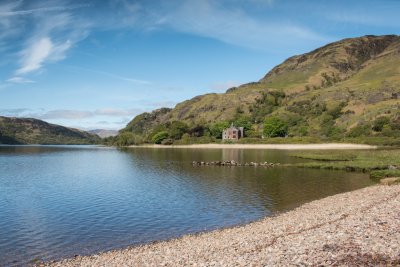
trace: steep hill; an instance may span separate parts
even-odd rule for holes
[[[29,118],[13,118],[0,116],[0,144],[93,144],[99,141],[100,139],[97,135],[91,134],[86,132],[49,123],[40,120]]]
[[[289,127],[288,136],[303,136],[336,137],[365,135],[369,136],[385,134],[396,135],[400,127],[400,37],[392,35],[384,36],[367,36],[342,40],[325,46],[305,54],[291,57],[273,69],[257,82],[246,84],[233,88],[222,94],[209,94],[198,96],[178,104],[172,109],[162,109],[140,115],[133,119],[122,132],[132,132],[149,137],[159,130],[167,128],[174,120],[187,124],[189,128],[204,126],[208,127],[216,122],[226,122],[241,119],[251,122],[254,134],[260,133],[265,118],[276,116],[286,121]]]

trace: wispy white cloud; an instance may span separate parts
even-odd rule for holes
[[[96,23],[109,28],[122,28],[131,27],[149,32],[166,29],[165,28],[179,32],[215,39],[227,43],[254,49],[271,50],[277,47],[283,49],[296,47],[313,42],[325,43],[332,40],[331,37],[314,31],[309,27],[282,17],[270,16],[267,10],[279,4],[278,0],[222,0],[218,1],[210,0],[180,0],[166,1],[158,0],[138,2],[139,1],[115,0],[111,4],[112,12],[119,15],[103,19],[97,19]],[[254,15],[254,9],[267,11],[265,16]]]
[[[294,45],[287,40],[296,40],[297,42],[312,41],[322,41],[327,38],[307,28],[285,22],[279,22],[253,18],[242,10],[236,9],[227,9],[218,5],[213,1],[186,1],[179,11],[177,16],[169,17],[166,20],[171,26],[178,30],[213,38],[229,43],[244,46],[256,48],[268,48],[275,47],[279,44],[286,46]]]
[[[35,83],[35,81],[22,77],[16,76],[13,77],[7,80],[7,82],[12,83],[20,84],[24,84]]]
[[[157,9],[152,5],[143,5],[138,13],[135,9],[131,15],[137,18],[132,26],[144,27],[151,30],[158,29],[165,27],[181,32],[215,39],[227,43],[247,47],[266,50],[270,50],[277,47],[284,48],[293,48],[305,43],[314,42],[318,42],[323,43],[332,39],[331,38],[312,30],[308,27],[302,26],[298,23],[292,23],[288,20],[275,18],[266,16],[262,17],[249,13],[243,7],[249,4],[249,1],[237,0],[233,1],[193,0],[178,0],[169,2],[157,1]],[[259,0],[250,0],[251,6],[263,6],[263,8],[268,8],[274,5],[276,1],[270,0],[265,1]],[[236,5],[231,3],[236,1]]]
[[[4,3],[0,3],[0,47],[3,51],[19,49],[19,52],[12,51],[12,55],[17,55],[19,58],[19,67],[14,71],[15,75],[20,76],[39,71],[42,68],[49,63],[57,62],[65,58],[67,53],[75,44],[83,39],[88,35],[91,24],[86,17],[79,16],[71,11],[91,6],[87,4],[74,4],[67,0],[45,0],[43,1],[11,1]],[[16,42],[13,38],[20,36],[20,41]]]
[[[65,54],[67,50],[71,48],[71,41],[67,40],[63,43],[58,44],[54,44],[49,37],[44,37],[33,41],[31,45],[21,52],[21,66],[16,72],[17,76],[18,75],[26,74],[37,70],[41,68],[46,61],[53,62],[61,60],[65,58]]]
[[[286,21],[265,17],[256,16],[246,11],[245,5],[259,6],[263,8],[267,8],[275,5],[277,0],[223,0],[219,1],[207,0],[183,0],[146,2],[123,0],[111,0],[92,4],[101,6],[100,12],[91,9],[89,17],[85,12],[90,4],[75,4],[70,0],[45,0],[28,2],[24,1],[11,1],[0,5],[0,50],[5,44],[4,40],[11,36],[22,35],[22,30],[29,28],[30,33],[25,37],[18,55],[20,65],[14,73],[20,76],[36,72],[51,63],[63,60],[76,43],[86,38],[92,30],[131,27],[143,30],[151,30],[167,28],[180,32],[211,38],[227,43],[253,48],[269,50],[276,48],[296,47],[309,42],[326,42],[327,37],[313,31],[306,27]],[[119,75],[108,72],[95,70],[87,70],[128,82],[143,84],[149,84],[149,81]]]
[[[66,11],[75,9],[80,8],[88,7],[91,5],[85,4],[75,4],[77,5],[66,6],[62,6],[44,7],[32,9],[24,10],[3,11],[0,10],[0,17],[16,16],[27,15],[31,15],[37,13],[51,12],[58,11]],[[20,2],[22,1],[18,1],[16,2]]]
[[[70,67],[72,69],[80,70],[89,72],[106,76],[114,79],[128,82],[133,83],[141,84],[145,85],[152,84],[152,82],[150,81],[128,77],[123,76],[108,72],[100,70],[91,69],[89,68],[85,68],[77,66],[67,66]]]
[[[21,61],[22,63],[22,67],[15,72],[19,75],[34,71],[42,67],[43,62],[50,56],[53,48],[53,44],[49,38],[46,37],[41,39],[37,40],[30,46],[25,49],[22,53],[22,57]]]
[[[7,50],[9,44],[7,44],[7,40],[16,36],[21,32],[23,24],[20,18],[13,18],[2,16],[0,16],[0,48],[2,51]],[[17,8],[21,5],[22,1],[14,1],[10,2],[0,3],[0,13],[4,13],[9,12]]]

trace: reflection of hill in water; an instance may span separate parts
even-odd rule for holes
[[[159,172],[163,179],[176,179],[185,186],[184,190],[191,188],[190,194],[195,198],[202,194],[211,199],[216,207],[220,200],[232,205],[262,207],[269,211],[279,211],[289,209],[306,202],[342,192],[354,190],[368,185],[372,183],[365,174],[336,171],[296,168],[230,167],[208,166],[192,166],[191,161],[198,161],[234,160],[240,162],[265,162],[263,161],[284,163],[300,161],[301,160],[289,157],[287,151],[259,150],[218,149],[214,150],[172,149],[134,149],[123,150],[133,158],[132,163],[141,169],[150,168]]]
[[[23,155],[21,154],[27,155],[31,154],[32,155],[44,154],[53,153],[58,153],[62,152],[73,153],[77,151],[84,151],[105,149],[106,148],[90,145],[0,145],[0,155]]]

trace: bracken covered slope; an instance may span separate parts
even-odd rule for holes
[[[99,141],[101,139],[96,135],[79,130],[48,123],[40,120],[29,118],[17,118],[1,117],[0,115],[0,144],[93,144]]]
[[[266,116],[278,116],[287,120],[290,126],[289,135],[293,136],[318,135],[330,135],[329,131],[347,133],[356,127],[361,128],[383,115],[396,124],[400,124],[400,37],[395,35],[367,36],[342,40],[325,46],[305,54],[291,57],[271,70],[260,81],[229,89],[225,94],[209,94],[198,96],[178,104],[172,109],[162,109],[149,113],[142,114],[133,119],[123,131],[131,131],[145,135],[159,125],[174,121],[181,121],[186,123],[190,126],[211,124],[217,121],[231,121],[239,116],[246,117],[256,124],[260,124]]]

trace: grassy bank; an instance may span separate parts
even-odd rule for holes
[[[337,152],[327,151],[315,151],[309,152],[293,153],[292,156],[305,159],[311,160],[310,162],[295,164],[296,166],[301,167],[325,169],[330,169],[352,171],[356,171],[369,172],[371,177],[375,179],[380,179],[386,177],[400,177],[400,149],[389,149],[385,150],[380,150],[339,151]]]

